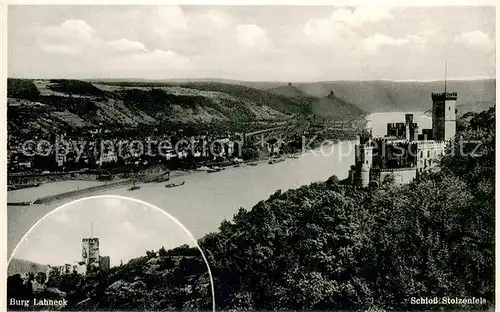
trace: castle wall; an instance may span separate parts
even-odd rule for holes
[[[407,134],[406,124],[402,122],[397,122],[399,123],[387,123],[387,136],[390,136],[395,137],[399,139],[405,139]]]
[[[456,121],[454,120],[445,120],[444,123],[444,131],[445,133],[444,140],[451,140],[455,137],[456,131]]]
[[[99,267],[101,271],[105,271],[105,272],[109,271],[110,267],[110,257],[108,256],[100,256],[99,259]]]
[[[86,275],[86,269],[85,265],[81,265],[77,264],[73,266],[73,269],[76,273],[84,275],[85,273]]]
[[[435,166],[442,155],[444,155],[446,148],[446,142],[442,141],[424,141],[418,142],[417,149],[417,169],[425,169],[430,168]]]

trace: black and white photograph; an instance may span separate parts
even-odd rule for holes
[[[8,4],[7,9],[6,145],[7,149],[7,310],[110,311],[320,311],[495,310],[495,198],[496,8],[494,4],[397,6],[367,4],[193,5],[115,5],[32,5]]]
[[[166,304],[164,294],[169,293],[172,301],[168,303],[180,310],[190,308],[186,302],[197,302],[210,308],[212,301],[211,294],[212,284],[208,266],[193,237],[181,224],[159,208],[138,201],[116,196],[98,196],[85,198],[67,203],[51,212],[30,229],[16,247],[8,266],[8,308],[12,310],[94,310],[95,306],[113,307],[118,301],[121,307],[137,308],[144,307],[156,308]]]

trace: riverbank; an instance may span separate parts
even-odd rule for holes
[[[73,198],[78,197],[83,195],[87,195],[101,191],[110,189],[130,184],[132,182],[129,180],[123,180],[121,181],[106,183],[106,184],[79,190],[72,191],[40,198],[34,201],[33,204],[49,204],[56,201]]]
[[[130,184],[130,180],[121,180],[117,181],[111,182],[79,189],[39,197],[33,200],[17,201],[12,201],[7,203],[8,206],[26,206],[34,204],[49,204],[56,201],[73,198],[79,197],[83,195],[87,195],[98,192]]]

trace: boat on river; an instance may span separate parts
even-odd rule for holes
[[[256,166],[259,164],[257,163],[249,163],[247,165],[252,166]]]
[[[165,185],[165,187],[169,188],[181,186],[185,184],[185,181],[181,181],[183,182],[174,183],[170,183]]]
[[[141,186],[135,184],[135,181],[134,181],[132,186],[128,189],[130,191],[137,190],[141,188]]]
[[[274,164],[285,161],[285,158],[278,158],[276,159],[270,159],[268,163],[269,164]]]
[[[222,169],[218,167],[215,167],[207,169],[207,173],[209,173],[220,172]]]

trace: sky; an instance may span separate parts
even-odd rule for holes
[[[184,244],[195,246],[193,241],[184,229],[180,226],[161,210],[126,199],[110,197],[111,198],[89,198],[75,203],[71,203],[49,214],[30,230],[24,239],[19,244],[13,255],[14,258],[27,260],[42,264],[59,265],[66,263],[72,264],[82,260],[82,238],[90,237],[91,222],[93,226],[93,237],[99,238],[100,256],[110,256],[111,266],[119,265],[122,259],[124,264],[130,259],[146,255],[146,250],[153,250],[158,251],[163,245],[167,250]]]
[[[361,6],[355,7],[307,6],[21,6],[10,5],[8,11],[8,77],[31,78],[133,78],[156,79],[189,78],[218,78],[257,81],[376,80],[443,80],[446,59],[449,79],[495,78],[495,7],[413,7]]]

